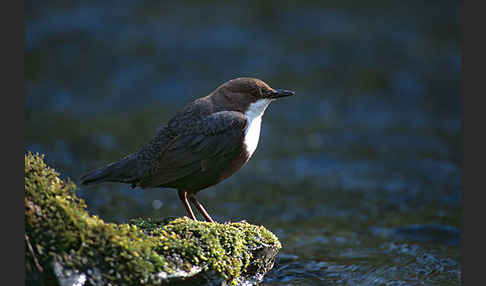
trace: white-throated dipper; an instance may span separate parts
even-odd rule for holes
[[[105,182],[118,182],[130,184],[134,187],[149,188],[164,187],[177,189],[179,196],[191,218],[196,219],[188,201],[194,204],[207,221],[214,222],[196,197],[196,193],[203,189],[216,184],[229,177],[244,165],[253,154],[259,141],[261,121],[265,110],[272,101],[278,98],[295,95],[293,91],[272,88],[263,81],[253,78],[236,78],[221,85],[209,95],[195,100],[189,103],[164,126],[160,129],[155,137],[138,151],[106,166],[87,173],[80,178],[81,184],[87,185]]]

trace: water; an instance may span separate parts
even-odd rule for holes
[[[240,76],[260,77],[274,87],[295,90],[298,96],[271,103],[264,116],[259,146],[249,163],[232,177],[218,185],[201,191],[198,196],[213,217],[220,222],[245,220],[264,225],[280,237],[283,247],[274,268],[265,278],[263,285],[459,285],[461,273],[462,186],[461,181],[461,111],[459,94],[461,63],[459,35],[459,6],[456,0],[438,3],[418,1],[367,1],[365,6],[354,1],[304,1],[294,2],[250,1],[243,8],[227,2],[184,1],[126,1],[103,1],[27,3],[25,11],[25,119],[27,127],[25,149],[46,153],[48,163],[67,177],[75,179],[86,170],[108,163],[136,150],[151,138],[159,125],[165,122],[188,101],[207,94],[224,81]],[[156,218],[186,215],[174,190],[131,190],[127,185],[107,184],[92,188],[78,187],[77,194],[86,200],[90,212],[108,221],[122,222],[129,218],[150,216]]]

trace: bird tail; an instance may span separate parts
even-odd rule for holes
[[[134,183],[136,181],[136,177],[133,174],[134,168],[134,159],[129,156],[117,162],[107,164],[109,165],[88,172],[80,177],[80,183],[83,185],[91,185],[106,182]]]

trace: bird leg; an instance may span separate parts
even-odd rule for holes
[[[189,193],[189,199],[197,208],[200,213],[205,217],[206,221],[214,223],[214,221],[207,212],[197,199],[194,193]]]
[[[183,190],[178,190],[178,194],[180,199],[184,205],[188,214],[189,214],[189,217],[194,220],[197,220],[193,212],[189,203],[188,204],[187,196],[187,192]]]

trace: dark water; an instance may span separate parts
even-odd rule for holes
[[[205,1],[123,1],[46,2],[25,2],[25,119],[27,127],[25,149],[47,154],[47,161],[65,176],[75,179],[84,171],[108,163],[136,150],[153,136],[158,126],[167,120],[188,101],[207,94],[224,81],[241,76],[259,77],[274,87],[295,90],[298,96],[273,103],[265,113],[259,146],[249,163],[234,176],[220,184],[203,191],[197,196],[217,221],[246,221],[264,225],[280,237],[283,247],[274,268],[265,278],[264,285],[459,285],[461,273],[461,232],[462,222],[460,73],[462,68],[459,26],[459,5],[457,1],[264,1],[249,1],[243,6]],[[173,190],[131,190],[128,186],[109,184],[93,188],[78,188],[77,193],[86,200],[90,211],[108,221],[121,222],[133,217],[154,217],[181,216],[186,214]]]

